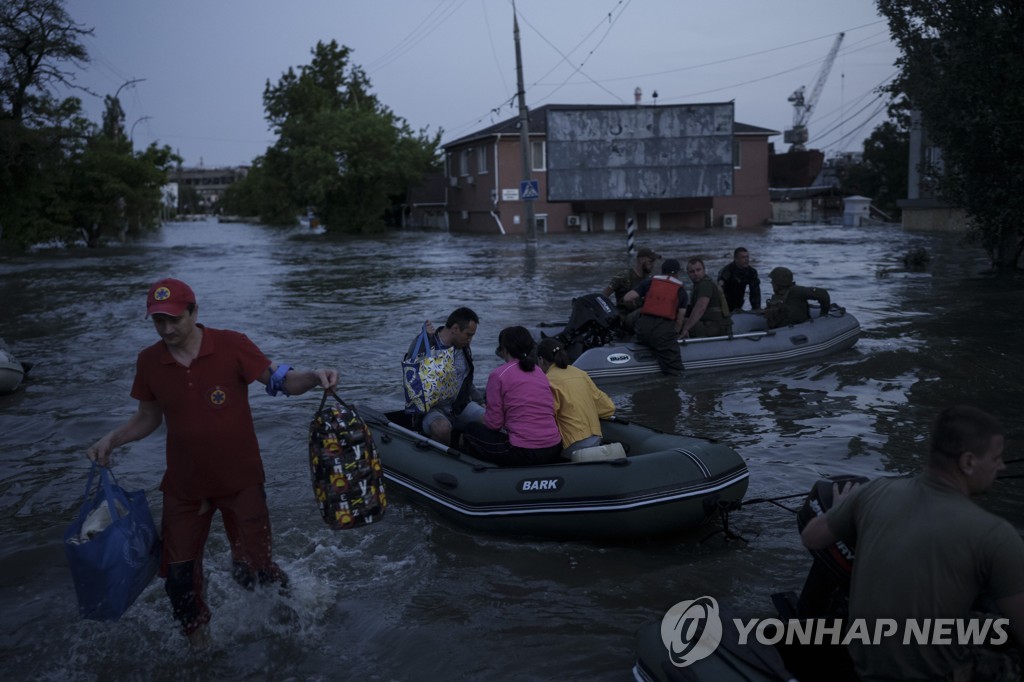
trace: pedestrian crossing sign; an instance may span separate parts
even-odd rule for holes
[[[537,180],[525,180],[520,182],[520,196],[522,200],[535,200],[539,198],[539,188]]]

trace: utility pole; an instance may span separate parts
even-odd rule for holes
[[[519,114],[520,139],[522,163],[522,177],[527,183],[532,180],[531,173],[531,154],[529,134],[528,112],[525,101],[525,93],[520,43],[520,36],[515,5],[513,1],[514,21],[514,35],[516,62]],[[537,239],[536,222],[534,212],[533,199],[523,198],[521,189],[520,199],[523,205],[523,210],[525,218],[525,240],[528,248],[536,247]]]

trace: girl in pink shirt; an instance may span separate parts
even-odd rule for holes
[[[507,362],[492,371],[488,378],[486,390],[486,409],[482,423],[471,424],[464,436],[464,442],[468,453],[480,459],[504,466],[527,466],[561,461],[561,437],[555,420],[553,395],[546,375],[536,363],[535,343],[529,331],[521,326],[504,328],[499,335],[499,344],[496,353]]]

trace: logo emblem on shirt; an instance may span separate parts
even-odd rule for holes
[[[154,292],[153,296],[154,300],[159,301],[164,301],[170,298],[171,294],[170,290],[166,287],[160,287]]]
[[[223,406],[227,400],[227,393],[223,388],[216,386],[209,392],[208,397],[211,405],[218,408]]]

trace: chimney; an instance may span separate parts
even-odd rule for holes
[[[635,105],[639,106],[641,104],[642,96],[642,92],[641,87],[637,86],[634,92],[635,101]]]

